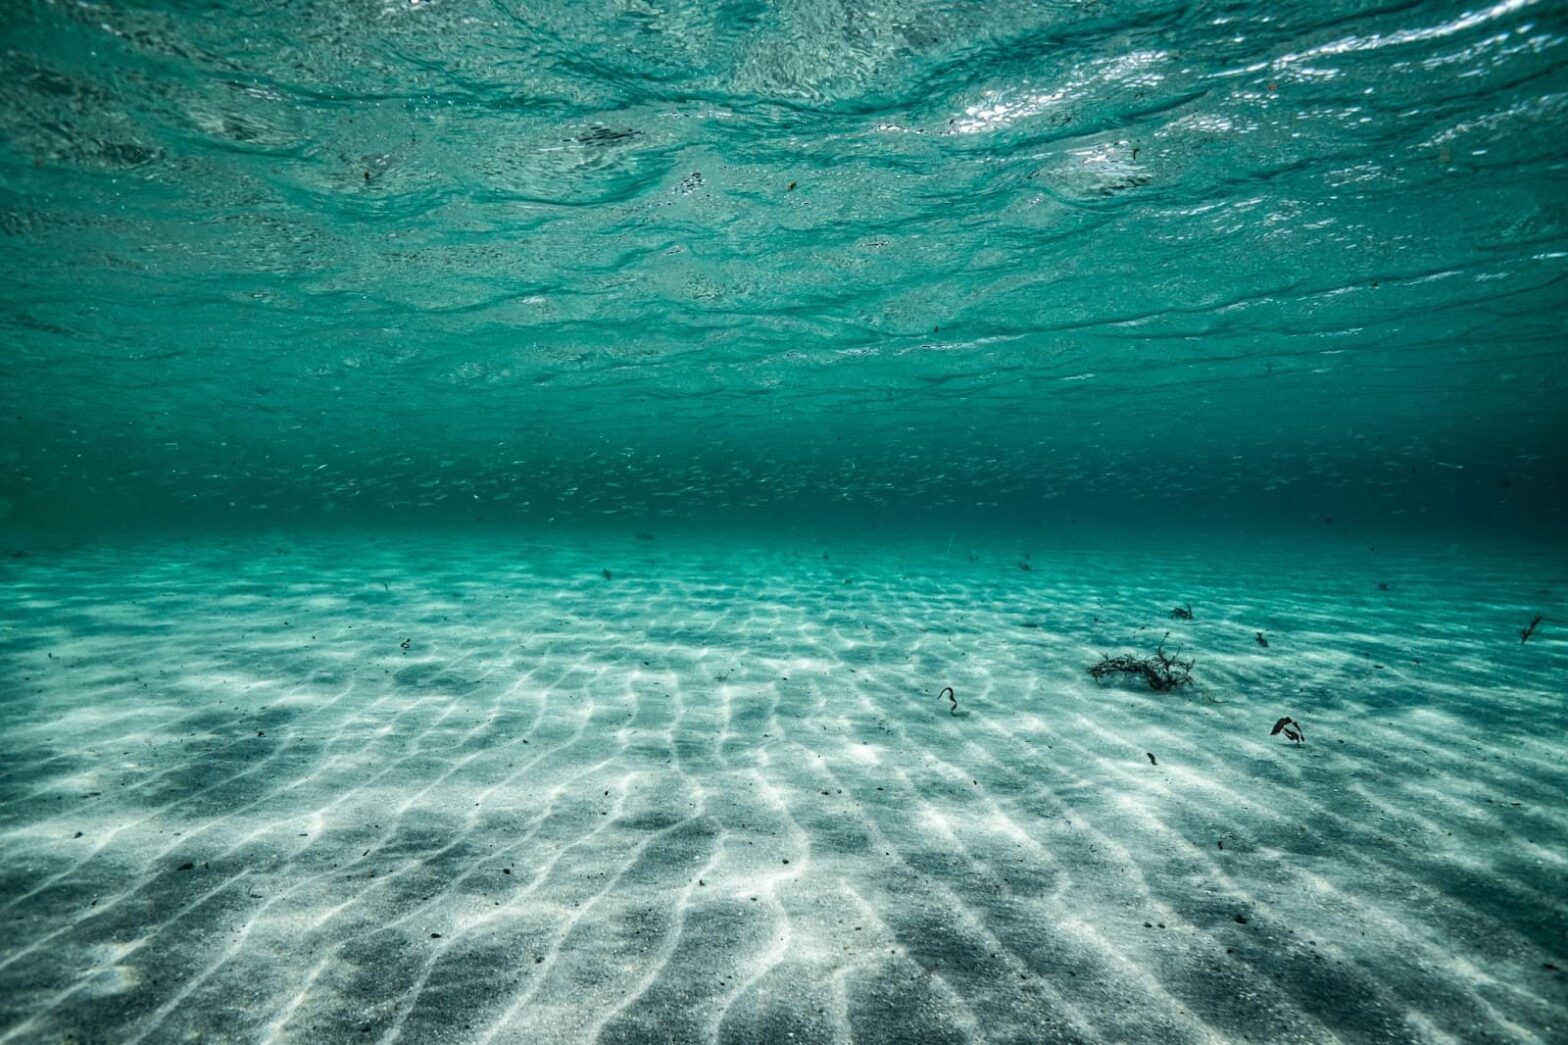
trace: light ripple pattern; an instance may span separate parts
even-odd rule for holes
[[[235,1040],[281,1042],[1319,1042],[1564,1041],[1568,778],[1562,561],[1469,550],[1308,545],[1203,556],[1167,549],[985,546],[895,550],[862,542],[730,544],[664,537],[555,539],[431,534],[39,549],[1,564],[0,856],[0,1042]],[[1168,631],[1167,646],[1195,659],[1193,687],[1172,693],[1094,682],[1085,669],[1104,653],[1149,652]],[[1281,714],[1304,723],[1304,746],[1268,733]],[[1528,644],[1517,637],[1532,610],[1549,618]]]

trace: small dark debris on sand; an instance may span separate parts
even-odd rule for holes
[[[939,699],[945,698],[951,701],[950,715],[956,716],[958,709],[958,703],[956,700],[956,694],[953,688],[949,686],[944,688],[939,694]]]
[[[1140,656],[1125,654],[1115,657],[1103,656],[1101,661],[1089,669],[1091,676],[1098,681],[1111,674],[1130,674],[1142,677],[1152,690],[1163,692],[1170,691],[1191,683],[1190,673],[1193,663],[1190,659],[1185,661],[1164,652],[1163,647],[1168,631],[1152,656]]]
[[[601,570],[602,575],[605,580],[612,580],[612,574],[609,569],[606,568]]]
[[[1255,633],[1255,640],[1260,647],[1268,648],[1270,644],[1268,640],[1263,633],[1260,631]]]
[[[1032,566],[1030,563],[1023,561],[1019,561],[1017,565],[1019,569],[1027,572],[1032,570]]]
[[[1299,744],[1304,742],[1304,731],[1300,723],[1289,717],[1281,717],[1273,726],[1270,735],[1274,736],[1282,733],[1294,743]]]
[[[185,871],[194,869],[194,863],[187,861],[179,866],[176,870]]]
[[[1146,755],[1150,761],[1151,765],[1158,765],[1156,758],[1152,752],[1146,752]]]
[[[1170,612],[1170,618],[1178,620],[1194,620],[1190,603],[1183,606],[1173,608]]]
[[[1531,638],[1539,624],[1544,620],[1544,615],[1537,614],[1532,619],[1527,627],[1521,630],[1521,644],[1525,643]]]

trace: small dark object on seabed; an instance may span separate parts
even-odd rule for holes
[[[1089,669],[1091,676],[1097,680],[1111,674],[1122,673],[1142,676],[1151,689],[1164,692],[1176,689],[1191,682],[1190,673],[1193,660],[1184,661],[1163,652],[1164,637],[1154,655],[1149,658],[1126,654],[1115,657],[1103,656],[1101,661]]]
[[[1532,619],[1527,628],[1521,630],[1521,644],[1525,644],[1533,634],[1538,626],[1544,619],[1544,615],[1537,614]]]
[[[612,579],[612,575],[611,571],[606,568],[601,570],[602,575],[604,579],[608,580]]]
[[[1027,571],[1032,571],[1032,565],[1024,561],[1019,561],[1017,565],[1020,570]]]
[[[939,694],[939,699],[945,697],[950,700],[952,705],[950,711],[951,715],[956,716],[958,708],[958,704],[956,700],[956,694],[953,688],[949,686],[944,688]]]
[[[1151,752],[1146,752],[1146,755],[1150,761],[1151,765],[1158,765],[1156,758]]]
[[[1183,607],[1176,607],[1171,610],[1170,615],[1171,619],[1186,620],[1193,620],[1193,615],[1190,604],[1187,604]]]
[[[1274,725],[1271,731],[1271,736],[1283,733],[1288,739],[1297,744],[1304,743],[1304,730],[1300,723],[1289,717],[1282,717]]]
[[[1261,631],[1256,633],[1255,638],[1258,645],[1264,648],[1268,648],[1270,644],[1268,640]]]

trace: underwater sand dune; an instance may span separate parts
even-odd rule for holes
[[[1568,875],[1568,708],[1562,703],[1561,565],[1446,553],[1337,551],[1215,562],[1161,553],[1035,554],[1022,572],[1011,549],[898,557],[848,549],[751,549],[608,540],[600,546],[432,537],[414,542],[345,541],[42,553],[4,565],[5,700],[0,718],[0,1041],[86,1040],[673,1041],[1554,1041],[1564,1035]],[[1162,694],[1134,680],[1095,682],[1085,670],[1104,654],[1150,653],[1160,641],[1194,660],[1193,685]],[[1302,723],[1304,745],[1268,731],[1281,715]],[[1527,645],[1516,632],[1537,611],[1548,619]]]

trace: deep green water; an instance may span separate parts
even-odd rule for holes
[[[1556,536],[1568,496],[1568,410],[1564,409],[1568,252],[1568,13],[1549,0],[1457,3],[608,3],[422,2],[112,3],[8,1],[0,14],[0,511],[14,527],[113,529],[139,522],[611,521],[863,526],[868,519],[979,527],[1069,523],[1167,528],[1344,526]]]

